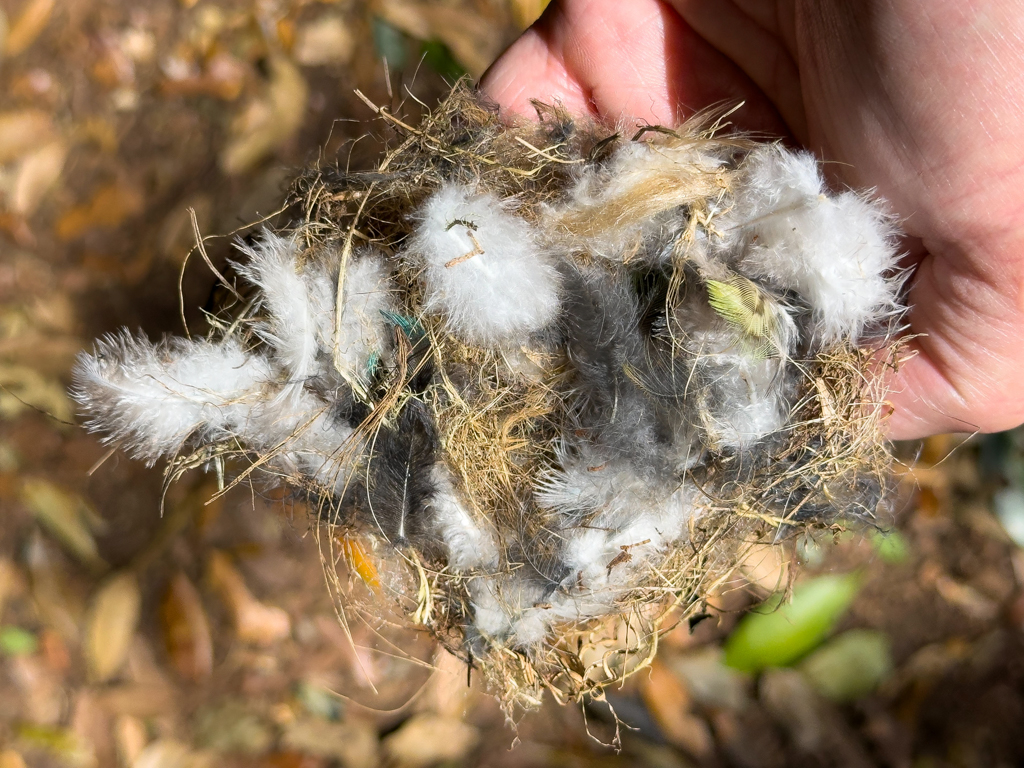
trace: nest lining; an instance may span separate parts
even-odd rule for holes
[[[288,224],[241,242],[235,292],[246,300],[214,321],[208,338],[151,342],[124,333],[103,339],[76,367],[75,394],[95,429],[147,462],[169,457],[169,478],[193,467],[243,466],[234,483],[258,475],[300,489],[315,507],[327,566],[341,564],[472,665],[480,667],[510,711],[538,704],[545,688],[563,701],[596,694],[650,662],[665,624],[700,610],[703,598],[726,580],[747,543],[803,526],[884,516],[890,487],[888,453],[882,432],[885,390],[877,360],[897,364],[901,276],[896,270],[895,227],[880,204],[852,191],[830,192],[812,156],[725,134],[721,122],[701,115],[675,130],[649,126],[618,131],[538,103],[539,122],[506,123],[468,87],[460,86],[416,127],[375,107],[397,138],[373,173],[312,168],[294,183]]]

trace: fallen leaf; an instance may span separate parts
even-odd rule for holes
[[[400,70],[405,67],[408,58],[407,41],[402,31],[394,25],[379,16],[374,15],[371,24],[371,28],[374,44],[378,57],[384,59],[391,69]]]
[[[98,187],[88,202],[71,208],[60,217],[56,226],[56,235],[63,241],[75,240],[93,229],[111,229],[118,226],[127,219],[141,212],[144,206],[143,196],[137,188],[125,184],[113,183]]]
[[[784,603],[781,595],[776,596],[742,619],[725,642],[725,663],[741,671],[752,672],[768,667],[785,666],[797,660],[820,644],[852,602],[860,587],[860,577],[855,574],[821,576],[797,585],[789,602]]]
[[[17,111],[0,113],[0,164],[16,159],[39,147],[41,142],[47,142],[53,138],[54,132],[50,116],[45,111],[34,109],[27,109]]]
[[[0,653],[10,656],[22,656],[35,654],[39,644],[36,635],[22,628],[14,626],[0,628]]]
[[[250,102],[235,122],[232,139],[228,142],[220,157],[220,164],[225,173],[232,175],[243,173],[251,169],[294,135],[303,124],[309,93],[308,86],[295,65],[283,57],[274,57],[269,60],[270,77],[265,97]]]
[[[27,768],[27,765],[21,755],[13,749],[0,750],[0,768]]]
[[[177,707],[177,692],[170,686],[157,683],[129,684],[104,687],[99,694],[99,701],[111,714],[143,718],[159,717],[174,713]]]
[[[510,0],[510,6],[514,22],[520,30],[525,30],[535,22],[540,16],[551,0]]]
[[[999,613],[1000,607],[998,603],[983,594],[970,584],[956,580],[946,575],[939,575],[934,582],[935,589],[942,598],[972,618],[985,622],[992,622]]]
[[[287,725],[280,741],[285,748],[338,761],[346,768],[373,768],[379,764],[379,742],[376,729],[369,723],[356,720],[342,723],[334,723],[318,719],[307,718],[297,720]]]
[[[73,417],[73,408],[63,385],[56,379],[47,377],[31,366],[0,363],[0,409],[0,419],[10,419],[28,409],[37,409],[63,422],[70,422]]]
[[[145,723],[141,719],[128,715],[117,716],[114,727],[114,735],[117,753],[121,764],[133,767],[148,743],[148,735]]]
[[[67,492],[40,478],[28,478],[23,482],[21,490],[21,501],[41,524],[58,538],[64,546],[82,562],[95,568],[101,568],[106,566],[99,553],[88,523],[95,518],[83,499]]]
[[[81,616],[84,612],[83,602],[79,593],[67,580],[63,570],[55,560],[41,532],[35,530],[30,538],[26,551],[26,564],[29,571],[32,597],[44,623],[58,632],[61,637],[70,642],[77,643],[79,636],[79,627]]]
[[[61,635],[51,628],[45,628],[40,634],[39,642],[42,656],[49,669],[60,674],[66,673],[71,667],[71,657],[67,646]]]
[[[249,70],[242,62],[227,53],[220,52],[213,55],[201,72],[189,72],[182,77],[169,77],[160,84],[160,91],[167,96],[186,96],[207,95],[227,101],[233,101],[242,93]]]
[[[206,753],[193,751],[184,743],[170,739],[160,739],[148,745],[136,759],[130,768],[211,768],[215,763],[219,762],[216,756]]]
[[[297,31],[293,55],[300,64],[311,66],[346,63],[351,59],[355,48],[353,35],[344,20],[338,16],[328,15],[300,27]]]
[[[236,752],[251,756],[259,755],[264,752],[271,746],[273,737],[269,727],[245,702],[238,700],[229,700],[218,705],[201,707],[197,712],[193,721],[195,740],[198,745],[219,752]]]
[[[79,740],[70,729],[49,725],[22,723],[15,730],[17,738],[34,748],[48,752],[69,768],[92,768],[95,764],[95,757],[91,750]]]
[[[418,768],[442,762],[460,762],[479,744],[480,736],[478,729],[458,719],[441,717],[431,713],[421,713],[412,717],[384,740],[384,747],[389,756],[400,765]]]
[[[303,680],[296,686],[295,697],[305,710],[310,714],[327,721],[340,719],[342,712],[342,700],[339,695],[333,692],[328,688],[311,680]]]
[[[710,730],[706,722],[691,712],[691,697],[685,685],[664,663],[656,660],[651,665],[649,673],[641,677],[640,691],[648,710],[654,718],[666,739],[695,757],[705,759],[711,756],[714,745]]]
[[[115,675],[125,662],[138,623],[141,599],[137,578],[133,572],[119,572],[103,583],[93,598],[86,633],[85,657],[92,678],[98,681],[106,681]]]
[[[500,52],[503,44],[500,36],[493,34],[491,21],[463,6],[456,7],[438,4],[429,4],[407,0],[384,0],[378,6],[381,16],[388,22],[412,37],[422,41],[434,40],[444,44],[451,52],[455,59],[475,78],[479,78]]]
[[[183,572],[179,572],[171,579],[161,605],[161,615],[165,644],[172,663],[176,669],[183,677],[196,682],[207,679],[213,671],[213,648],[209,623],[198,591]]]
[[[738,711],[744,709],[750,701],[748,680],[744,676],[724,664],[722,650],[716,646],[708,646],[677,657],[670,657],[669,663],[673,671],[680,676],[692,698],[701,706],[707,709],[724,709]]]
[[[28,0],[23,7],[20,14],[10,27],[7,37],[5,55],[9,57],[17,56],[28,48],[33,43],[49,22],[56,0]]]
[[[20,691],[21,718],[28,722],[41,725],[55,725],[61,721],[66,703],[66,696],[61,683],[61,678],[46,667],[45,663],[36,656],[19,656],[8,659],[5,664],[7,676]]]
[[[59,178],[67,155],[67,145],[62,141],[56,141],[45,145],[23,159],[17,174],[12,199],[12,210],[23,216],[30,216],[35,211],[45,195]]]
[[[248,590],[241,575],[234,566],[228,556],[222,552],[214,551],[210,557],[208,567],[210,583],[219,593],[224,602],[232,612],[237,633],[240,640],[258,645],[270,645],[289,636],[291,629],[291,624],[288,614],[280,608],[266,605],[258,601]]]
[[[739,565],[740,570],[751,585],[755,586],[761,590],[759,597],[765,597],[785,588],[788,578],[788,566],[787,555],[783,548],[769,544],[753,544],[748,547],[744,553]]]
[[[459,718],[466,710],[472,690],[467,684],[467,675],[466,662],[460,659],[444,648],[440,648],[434,654],[433,665],[434,669],[423,696],[423,709],[428,709],[438,715]]]
[[[96,693],[88,688],[80,688],[74,693],[70,726],[78,741],[93,757],[93,764],[97,767],[115,764],[116,754],[112,731],[112,719],[110,713],[99,704]]]
[[[8,599],[21,596],[26,590],[25,580],[17,566],[8,558],[0,557],[0,622],[3,618],[4,608]]]
[[[854,629],[843,633],[824,644],[800,663],[799,668],[819,694],[833,701],[840,702],[853,701],[870,693],[893,672],[893,661],[889,641],[883,632],[865,629]]]

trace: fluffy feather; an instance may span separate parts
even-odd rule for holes
[[[318,353],[319,349],[317,329],[321,321],[318,316],[330,312],[333,306],[317,306],[311,300],[307,282],[300,273],[297,261],[300,251],[297,234],[282,236],[265,229],[252,245],[236,242],[237,249],[248,257],[247,261],[236,264],[236,269],[240,275],[260,290],[260,300],[267,315],[255,327],[256,331],[272,348],[274,357],[280,362],[292,380],[301,382],[317,374],[319,370]]]
[[[272,347],[275,357],[289,373],[292,380],[300,383],[318,375],[329,375],[334,365],[345,380],[358,387],[365,386],[370,376],[370,363],[384,354],[389,339],[382,313],[393,309],[392,286],[388,270],[381,255],[369,249],[359,250],[346,266],[342,312],[339,325],[335,314],[340,256],[336,250],[321,254],[304,265],[299,265],[300,247],[295,234],[286,238],[265,230],[253,245],[238,244],[238,248],[250,258],[236,266],[238,273],[261,290],[261,300],[268,316],[256,326],[257,333]]]
[[[176,454],[191,437],[198,441],[216,440],[235,432],[251,406],[259,397],[261,388],[272,376],[271,367],[263,356],[247,354],[235,337],[216,343],[196,340],[176,339],[156,344],[122,331],[98,341],[95,354],[80,353],[73,372],[73,397],[91,417],[85,424],[91,431],[107,431],[105,441],[119,443],[135,456],[152,464],[158,457]]]
[[[320,488],[340,498],[345,494],[361,454],[361,445],[356,442],[354,430],[332,405],[322,400],[307,389],[288,382],[277,396],[265,399],[249,408],[237,428],[237,438],[246,447],[270,457],[268,467],[288,478],[308,478]]]
[[[657,452],[664,426],[660,423],[655,402],[638,384],[635,372],[647,369],[647,359],[640,331],[636,296],[626,281],[596,269],[571,269],[566,280],[565,312],[563,321],[567,355],[577,371],[573,382],[578,404],[580,426],[597,435],[597,440],[615,456],[626,457],[642,463],[650,462]]]
[[[692,366],[686,382],[686,408],[695,424],[702,431],[706,445],[715,450],[748,450],[765,437],[783,428],[788,418],[789,377],[796,375],[787,364],[798,336],[793,318],[780,304],[775,307],[773,342],[774,356],[765,356],[758,343],[752,343],[735,324],[724,318],[705,299],[696,297],[676,309],[675,322],[682,334],[679,344]]]
[[[444,315],[455,334],[467,342],[490,348],[497,348],[526,342],[530,335],[545,328],[555,317],[559,306],[559,275],[532,224],[508,211],[508,205],[491,194],[468,186],[445,184],[429,198],[415,214],[415,230],[404,256],[421,269],[424,291],[424,311]]]
[[[361,249],[347,266],[344,283],[343,308],[340,325],[340,336],[336,336],[332,311],[331,328],[321,330],[323,347],[337,351],[334,355],[335,364],[347,373],[346,379],[362,386],[367,384],[372,373],[372,363],[384,357],[390,343],[385,314],[394,310],[393,287],[389,272],[382,255],[369,249]],[[329,280],[322,276],[313,284],[330,286],[333,293],[336,289],[337,278]],[[329,298],[333,309],[335,299],[333,295]]]
[[[898,311],[899,281],[890,278],[898,260],[895,222],[878,204],[852,191],[829,195],[814,156],[807,152],[793,153],[775,144],[751,152],[745,160],[732,211],[723,215],[715,225],[726,235],[726,247],[735,249],[736,268],[749,278],[768,281],[781,288],[795,291],[807,301],[813,312],[815,341],[827,345],[847,338],[855,342],[864,334],[879,325],[879,321]]]
[[[449,566],[458,573],[479,568],[494,569],[498,566],[499,554],[493,531],[486,524],[471,513],[460,500],[447,472],[442,465],[436,464],[432,471],[433,494],[427,504],[434,525],[446,546]]]

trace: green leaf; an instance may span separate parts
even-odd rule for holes
[[[885,562],[891,564],[900,564],[906,562],[911,554],[910,547],[905,537],[899,531],[893,530],[888,532],[876,531],[872,537],[872,543],[877,554]]]
[[[745,615],[725,643],[725,664],[745,672],[755,672],[766,667],[790,665],[818,646],[829,633],[849,606],[860,588],[860,576],[855,574],[821,576],[798,585],[793,591],[792,600],[782,605],[782,595],[775,595],[767,601],[758,612]]]
[[[0,629],[0,652],[10,656],[21,656],[34,654],[38,647],[37,637],[32,633],[17,626],[11,626]]]
[[[408,56],[407,49],[407,40],[404,34],[397,28],[377,15],[372,18],[372,37],[378,55],[386,60],[391,70],[400,70],[406,65]]]
[[[429,66],[448,82],[453,83],[467,75],[466,70],[456,61],[448,47],[441,42],[432,40],[423,42],[422,47],[422,53],[425,63]]]
[[[853,701],[870,693],[892,673],[893,665],[890,644],[886,634],[875,630],[855,629],[843,633],[827,642],[805,659],[799,666],[813,687],[824,697],[837,702]]]

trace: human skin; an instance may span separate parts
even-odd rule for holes
[[[1024,14],[1012,0],[555,0],[541,19],[496,62],[482,80],[483,89],[508,111],[531,115],[530,98],[559,99],[567,108],[613,121],[627,118],[669,126],[708,106],[746,102],[729,120],[739,129],[783,137],[818,153],[833,184],[874,189],[887,200],[906,233],[906,264],[913,267],[909,293],[910,357],[894,375],[889,436],[903,440],[943,432],[999,431],[1024,423]]]

